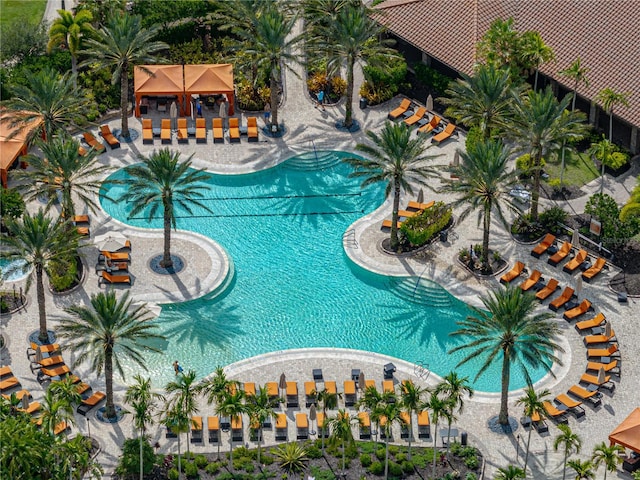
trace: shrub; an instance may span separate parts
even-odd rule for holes
[[[368,64],[362,68],[366,79],[360,89],[360,96],[367,99],[368,103],[374,105],[381,103],[390,99],[397,94],[406,77],[407,69],[407,65],[405,60],[402,56],[391,58],[379,56],[370,57]]]
[[[357,458],[359,454],[359,450],[357,444],[353,443],[347,445],[345,451],[345,456],[350,459],[352,459]]]
[[[369,105],[377,105],[393,98],[397,94],[397,89],[387,85],[376,85],[366,81],[361,86],[359,92],[360,97],[365,98]]]
[[[371,466],[372,462],[371,456],[368,454],[363,454],[361,455],[360,456],[360,462],[362,466],[362,467],[367,468],[370,466]]]
[[[397,453],[395,456],[395,461],[399,463],[401,463],[407,459],[407,454],[405,453]]]
[[[377,449],[376,448],[375,455],[378,460],[384,460],[386,456],[386,451],[384,447],[382,447]]]
[[[305,447],[307,452],[307,456],[311,459],[315,459],[322,458],[322,452],[321,448],[320,448],[314,444],[307,444]]]
[[[613,170],[617,170],[621,168],[628,163],[629,159],[629,155],[623,152],[614,152],[609,158],[608,162],[607,162],[606,166]]]
[[[516,159],[516,168],[519,173],[519,178],[530,178],[535,174],[534,168],[535,168],[533,159],[531,158],[530,154],[524,154]],[[539,168],[542,170],[546,164],[545,160],[541,158]]]
[[[179,480],[180,476],[179,472],[178,472],[177,468],[173,468],[169,470],[167,476],[169,480]]]
[[[247,80],[237,80],[236,83],[237,101],[240,108],[244,110],[253,111],[263,110],[265,105],[269,102],[270,96],[270,87],[256,87]]]
[[[402,476],[403,472],[401,465],[395,462],[389,461],[388,468],[389,473],[391,476],[398,477]]]
[[[398,452],[399,454],[399,447],[396,445],[389,445],[389,454],[392,455],[396,455]]]
[[[422,83],[432,88],[437,93],[444,94],[447,89],[451,79],[447,76],[430,67],[423,63],[416,63],[413,68],[417,79]]]
[[[381,462],[377,461],[372,463],[368,470],[369,470],[369,472],[375,475],[379,475],[383,474],[384,470],[384,464]]]
[[[310,470],[311,476],[318,480],[335,480],[336,478],[332,471],[328,469],[322,469],[311,465]]]
[[[207,466],[208,462],[207,458],[203,455],[196,455],[194,461],[198,468],[204,468]]]
[[[123,446],[123,452],[117,470],[118,474],[126,476],[127,475],[140,473],[140,442],[139,438],[126,439]],[[155,458],[155,455],[152,447],[145,436],[143,439],[143,471],[146,475],[152,471]]]
[[[220,464],[217,462],[211,462],[204,468],[205,472],[212,475],[216,475],[219,472],[220,468]]]
[[[420,246],[427,243],[449,224],[452,216],[452,209],[441,202],[436,202],[432,207],[426,210],[421,214],[410,218],[401,224],[401,230],[411,244],[415,246]]]
[[[404,461],[402,462],[401,463],[402,471],[406,474],[410,474],[414,472],[415,468],[413,463],[409,461]]]
[[[5,219],[17,219],[21,217],[25,210],[25,204],[20,193],[14,188],[0,188],[0,221],[4,222]]]
[[[61,292],[67,290],[73,285],[77,278],[78,271],[77,264],[77,259],[73,257],[69,258],[62,258],[50,262],[48,266],[48,273],[52,288],[57,292]]]
[[[473,456],[467,456],[464,461],[465,465],[470,469],[474,470],[478,468],[479,464],[478,457],[474,454]]]
[[[528,239],[538,238],[547,233],[540,223],[533,221],[531,214],[524,214],[517,218],[514,222],[511,228],[511,232],[514,234],[519,234],[523,236]]]
[[[261,456],[261,461],[263,464],[268,466],[269,465],[273,464],[275,460],[273,456],[267,455],[263,453]]]
[[[561,182],[560,178],[554,177],[556,178],[551,178],[547,180],[547,184],[556,192],[560,191],[561,189]]]
[[[476,474],[472,472],[468,472],[465,478],[465,480],[477,480],[477,476]]]
[[[195,464],[195,463],[190,462],[186,462],[183,466],[184,473],[187,478],[198,478],[199,476],[198,472],[198,468]]]
[[[483,140],[482,134],[480,128],[476,126],[472,126],[468,131],[465,143],[466,149],[467,152],[472,151],[476,146],[479,142]]]
[[[539,222],[542,227],[545,231],[550,232],[556,234],[560,234],[561,230],[560,224],[566,222],[567,218],[567,213],[561,208],[557,206],[553,206],[539,214]]]

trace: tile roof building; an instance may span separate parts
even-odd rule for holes
[[[563,86],[565,91],[573,91],[572,81],[558,74],[580,56],[582,66],[588,68],[588,86],[581,84],[578,89],[578,96],[592,101],[601,90],[608,87],[618,92],[630,92],[629,107],[616,106],[613,115],[622,121],[621,127],[626,127],[623,141],[637,153],[639,144],[640,112],[640,0],[456,0],[444,1],[422,0],[387,0],[375,7],[385,13],[380,20],[392,34],[456,71],[471,75],[475,62],[476,45],[494,20],[513,18],[515,29],[520,32],[534,30],[540,33],[545,42],[555,52],[555,60],[542,66],[540,72]],[[608,128],[608,118],[598,120],[601,126]],[[592,122],[597,121],[593,111],[591,117]]]

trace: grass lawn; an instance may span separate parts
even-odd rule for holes
[[[565,153],[565,162],[564,183],[567,185],[574,185],[579,188],[596,178],[599,177],[600,173],[595,166],[589,155],[585,153],[572,153],[568,155]],[[544,170],[548,173],[551,179],[556,178],[560,179],[561,167],[561,158],[554,158],[546,163]]]
[[[43,16],[47,2],[47,0],[30,0],[26,1],[22,0],[0,0],[0,28],[4,29],[16,19],[21,18],[33,24],[36,24],[42,21]]]

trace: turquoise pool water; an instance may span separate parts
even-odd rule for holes
[[[8,282],[13,282],[21,280],[29,275],[30,271],[26,273],[23,273],[20,267],[21,267],[26,263],[23,259],[14,260],[10,260],[6,258],[0,258],[0,277],[3,281]],[[19,268],[17,270],[13,270],[15,266]],[[12,273],[7,273],[12,269]]]
[[[195,369],[200,376],[208,375],[216,367],[267,352],[306,347],[338,347],[377,352],[416,363],[422,362],[439,375],[446,375],[461,359],[463,355],[447,355],[447,351],[461,341],[448,336],[456,327],[456,321],[468,315],[468,307],[434,283],[414,278],[395,278],[373,274],[353,264],[344,253],[343,236],[353,222],[376,208],[384,200],[381,185],[360,190],[360,180],[347,177],[351,168],[338,160],[348,154],[337,152],[319,152],[293,158],[275,168],[254,174],[238,176],[210,175],[207,183],[210,188],[206,202],[213,214],[198,210],[193,217],[179,214],[178,228],[197,232],[215,240],[226,249],[235,266],[235,276],[224,293],[214,298],[164,306],[158,322],[168,340],[158,345],[165,353],[144,355],[156,384],[163,384],[174,377],[172,363],[177,358],[185,368]],[[103,206],[110,215],[126,223],[141,227],[161,228],[161,219],[128,218],[128,204],[103,200]],[[478,391],[499,391],[500,368],[496,365],[473,385]],[[525,383],[518,370],[512,369],[511,388],[523,387]],[[478,365],[471,363],[458,370],[473,379]],[[111,186],[108,194],[117,199],[124,186]],[[543,372],[530,372],[534,379],[542,378]],[[144,261],[136,251],[134,246],[134,261]],[[123,178],[123,170],[112,175]]]

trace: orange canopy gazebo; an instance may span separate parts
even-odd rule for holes
[[[134,66],[135,116],[140,117],[140,106],[143,96],[177,96],[181,115],[185,114],[183,107],[184,88],[183,75],[183,67],[180,65],[146,65],[144,66]]]
[[[187,115],[190,114],[191,96],[194,94],[209,95],[214,94],[222,94],[226,95],[229,105],[229,115],[234,115],[234,89],[233,66],[230,64],[205,64],[201,65],[184,65],[185,92],[187,97]]]
[[[11,127],[8,113],[4,112],[0,114],[0,179],[2,187],[6,188],[8,179],[8,171],[15,161],[22,155],[26,155],[28,148],[27,138],[32,131],[40,126],[42,122],[40,119],[35,119],[29,124],[23,127]]]
[[[610,445],[618,444],[635,452],[640,454],[640,408],[636,408],[609,436]]]

